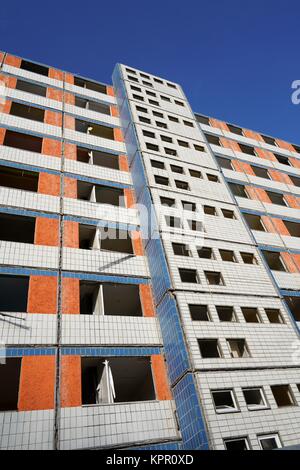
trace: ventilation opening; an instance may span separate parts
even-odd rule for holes
[[[30,82],[19,79],[17,79],[16,88],[18,90],[28,93],[34,94],[40,96],[46,97],[47,92],[47,88],[45,86],[41,86]]]
[[[5,312],[27,312],[27,304],[29,281],[29,277],[24,276],[0,275],[0,311]]]
[[[107,139],[114,140],[114,131],[112,127],[105,126],[91,122],[83,121],[84,120],[75,119],[75,129],[76,131],[98,137]]]
[[[0,213],[0,228],[1,226],[0,235],[0,239],[6,241],[26,243],[34,243],[35,225],[35,218],[31,217],[27,217],[15,215],[5,214]]]
[[[36,137],[28,134],[24,134],[17,132],[6,130],[3,145],[11,147],[34,152],[41,153],[42,147],[42,138]]]
[[[86,109],[87,110],[96,112],[107,115],[110,115],[110,108],[108,105],[87,99],[81,98],[77,96],[75,96],[75,106]]]
[[[119,170],[119,156],[103,152],[96,151],[81,147],[77,147],[77,161],[103,167],[108,168]]]
[[[217,339],[198,339],[198,343],[202,359],[203,358],[220,358],[221,356],[221,352],[219,344]]]
[[[124,191],[122,189],[118,189],[105,186],[95,185],[82,181],[77,180],[77,189],[78,199],[85,200],[92,202],[96,202],[102,204],[107,204],[121,207],[125,207],[124,195]]]
[[[295,320],[295,321],[300,322],[300,297],[290,297],[286,296],[284,298],[289,308],[289,309]]]
[[[83,79],[75,76],[74,79],[74,85],[84,88],[101,93],[106,94],[107,92],[106,86],[102,84],[93,82],[88,80]]]
[[[44,122],[44,115],[45,111],[42,109],[27,105],[19,104],[21,103],[12,102],[10,111],[10,115],[14,115],[15,116],[32,120],[40,122]]]
[[[266,231],[261,219],[261,217],[256,215],[250,214],[244,214],[245,219],[248,225],[251,230],[260,231],[266,232],[264,231]]]
[[[3,186],[18,189],[30,191],[37,192],[38,186],[38,173],[2,166],[0,166],[0,186]]]
[[[37,64],[30,62],[31,61],[22,60],[20,68],[24,70],[46,76],[48,76],[48,71],[49,71],[48,67],[47,67]]]
[[[79,227],[79,247],[82,249],[94,249],[111,251],[123,253],[133,254],[133,249],[132,242],[129,231],[111,228],[96,228],[91,226],[80,224]]]
[[[139,357],[105,358],[101,357],[93,358],[81,358],[82,376],[82,402],[84,405],[89,404],[99,404],[146,401],[155,400],[155,394],[151,368],[150,358]]]
[[[278,407],[292,406],[296,405],[289,385],[274,385],[276,386],[271,386],[271,389],[275,400]]]
[[[81,281],[80,284],[80,313],[86,315],[105,315],[128,316],[142,316],[142,309],[139,292],[139,286],[127,284],[101,284],[93,282]]]
[[[19,384],[21,364],[21,358],[6,358],[5,364],[0,364],[0,383],[6,385],[0,387],[0,411],[17,411],[18,407],[18,400]]]
[[[286,272],[286,269],[281,257],[280,252],[264,251],[266,250],[262,251],[262,252],[266,261],[266,262],[271,270],[278,271],[282,271]]]

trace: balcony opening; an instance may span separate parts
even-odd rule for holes
[[[249,351],[246,343],[245,339],[228,339],[227,342],[229,347],[230,353],[232,358],[246,358],[250,357]]]
[[[120,169],[119,164],[119,159],[118,155],[115,155],[103,152],[93,150],[77,146],[77,161],[98,166],[119,170]]]
[[[261,323],[261,319],[257,308],[248,308],[242,307],[241,310],[243,314],[244,318],[247,323]]]
[[[18,90],[28,93],[44,97],[46,97],[47,91],[47,87],[38,85],[37,84],[22,80],[21,79],[17,79],[16,88]]]
[[[260,167],[252,165],[251,167],[255,175],[255,176],[266,179],[271,179],[267,169]]]
[[[105,85],[91,81],[80,78],[75,76],[74,79],[74,85],[104,94],[107,94],[107,90]]]
[[[111,127],[106,126],[98,124],[77,119],[75,119],[75,130],[78,132],[84,133],[89,135],[107,139],[114,140],[114,129]]]
[[[205,305],[190,304],[188,305],[191,317],[193,321],[210,321],[210,317],[208,307],[209,306]]]
[[[247,264],[257,265],[258,264],[256,259],[253,253],[241,252],[240,253],[241,257],[244,263]]]
[[[280,252],[275,252],[264,250],[262,252],[267,264],[271,270],[278,271],[286,272],[287,270],[281,257],[281,256]]]
[[[4,275],[0,274],[0,311],[5,312],[27,312],[27,303],[29,283],[29,276],[22,276]]]
[[[220,322],[237,322],[236,317],[234,309],[232,306],[216,306],[216,309]]]
[[[209,144],[214,145],[221,146],[220,140],[219,137],[215,136],[211,134],[205,134],[205,136]]]
[[[300,322],[300,297],[289,296],[285,296],[284,298],[292,315],[293,315],[295,321]]]
[[[23,216],[0,213],[0,240],[13,242],[28,243],[34,244],[35,226],[35,217],[27,217]]]
[[[285,221],[283,221],[290,234],[290,236],[295,237],[300,237],[300,223],[292,222],[284,220]]]
[[[196,114],[196,118],[197,122],[207,125],[210,125],[210,122],[208,117]]]
[[[216,157],[218,163],[221,168],[231,170],[235,170],[232,164],[232,163],[231,159],[226,158],[217,156],[219,157]]]
[[[231,219],[235,220],[236,218],[234,212],[234,211],[226,209],[221,209],[221,213],[222,212],[224,218]]]
[[[34,152],[41,153],[42,147],[42,140],[44,139],[27,134],[6,130],[4,141],[2,145],[11,147]]]
[[[107,115],[110,115],[110,106],[109,106],[105,104],[94,101],[76,96],[75,97],[75,106],[85,109],[89,111],[92,111]]]
[[[243,133],[243,129],[239,127],[229,124],[227,124],[227,128],[228,127],[230,132],[241,136],[245,135]]]
[[[289,385],[273,385],[275,386],[271,386],[271,389],[275,400],[278,407],[294,406],[295,402],[291,389]]]
[[[245,189],[244,185],[242,185],[234,183],[229,183],[229,186],[234,196],[244,198],[248,198],[248,195]]]
[[[257,156],[255,151],[254,147],[253,147],[239,143],[240,148],[243,153],[255,156]]]
[[[285,202],[284,195],[280,193],[276,193],[271,191],[266,191],[267,194],[270,199],[272,204],[280,205],[283,206],[287,206],[287,203]]]
[[[82,374],[82,401],[83,405],[102,404],[128,402],[150,401],[156,399],[152,374],[150,358],[146,357],[111,357],[107,358],[99,357],[83,357],[81,360]]]
[[[18,400],[19,386],[21,363],[21,358],[6,358],[5,363],[0,365],[0,382],[2,385],[0,388],[0,412],[7,411],[18,411]]]
[[[43,66],[26,60],[23,60],[22,59],[20,68],[24,70],[26,70],[30,72],[36,73],[40,75],[48,76],[48,71],[49,71],[48,67]]]
[[[275,139],[271,137],[263,135],[260,136],[263,138],[264,142],[270,145],[277,146]]]
[[[38,188],[38,179],[39,175],[38,173],[19,169],[2,166],[0,166],[0,186],[30,191],[37,192]]]
[[[22,104],[16,102],[12,102],[10,111],[10,115],[11,115],[32,120],[40,122],[44,122],[44,118],[45,110],[31,106]]]
[[[217,339],[198,339],[198,343],[202,359],[203,358],[218,358],[222,357],[221,351],[219,343]]]
[[[265,232],[266,231],[264,225],[263,225],[261,217],[256,215],[250,214],[244,214],[244,216],[249,228],[252,230]]]
[[[292,181],[295,186],[300,187],[300,178],[292,175],[289,175],[289,177]]]
[[[122,253],[134,254],[133,250],[132,241],[130,236],[130,232],[116,228],[105,228],[101,227],[97,228],[89,225],[79,224],[79,248],[83,249],[112,251]]]
[[[80,281],[80,313],[84,315],[99,315],[130,316],[141,316],[143,315],[138,285],[124,284],[100,284],[96,282]]]
[[[288,158],[277,154],[274,154],[275,158],[277,159],[278,163],[283,164],[281,165],[291,166],[291,165]]]
[[[77,189],[78,199],[85,200],[101,204],[105,204],[122,207],[125,207],[124,195],[124,191],[122,189],[112,188],[107,186],[95,185],[83,181],[77,180]]]

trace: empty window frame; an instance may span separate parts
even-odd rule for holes
[[[229,186],[234,196],[244,198],[248,198],[248,195],[245,189],[244,185],[242,185],[234,183],[229,183]]]
[[[218,163],[221,168],[231,170],[235,170],[235,168],[233,167],[231,159],[222,157],[217,156],[219,157],[216,157]]]
[[[190,190],[189,185],[187,182],[178,180],[175,180],[175,184],[178,189],[186,190]]]
[[[166,124],[163,122],[159,121],[155,121],[156,126],[160,128],[166,129],[168,128]]]
[[[217,390],[211,391],[216,413],[227,413],[239,411],[238,405],[232,389],[227,389],[222,390]]]
[[[267,408],[267,403],[265,395],[263,389],[260,387],[254,387],[252,388],[242,388],[242,390],[244,397],[248,410],[257,410]]]
[[[209,144],[220,146],[221,146],[221,143],[219,137],[215,136],[211,134],[205,134],[205,136]]]
[[[34,244],[35,226],[35,217],[30,217],[0,213],[0,240],[14,242],[27,243]]]
[[[185,106],[183,102],[176,100],[174,100],[174,104],[178,105],[179,106],[184,107]]]
[[[198,343],[200,351],[201,357],[204,358],[221,358],[222,354],[218,339],[198,339]]]
[[[113,188],[108,186],[96,185],[89,183],[83,181],[77,180],[77,199],[85,200],[102,204],[107,204],[121,207],[125,207],[124,193],[124,189]]]
[[[181,201],[183,209],[188,211],[195,212],[196,212],[196,203],[188,201]]]
[[[112,251],[122,253],[133,254],[133,247],[130,232],[126,230],[122,230],[117,228],[97,228],[89,225],[79,224],[79,247],[82,249],[97,249],[107,251]]]
[[[223,213],[224,218],[232,219],[236,219],[234,212],[234,211],[226,209],[221,209],[222,215]]]
[[[206,205],[204,205],[203,208],[204,214],[213,216],[217,216],[217,212],[215,207]]]
[[[159,105],[158,101],[152,99],[148,99],[149,104],[153,105],[154,106],[159,106]]]
[[[23,150],[41,153],[42,149],[42,144],[43,140],[42,138],[9,130],[6,130],[3,145]]]
[[[194,127],[193,123],[189,121],[183,120],[183,123],[185,126],[193,128]]]
[[[283,164],[281,165],[291,166],[291,164],[288,158],[287,157],[276,154],[274,154],[275,158],[277,159],[278,163]]]
[[[162,205],[168,207],[174,207],[176,206],[175,199],[164,197],[160,197],[161,206]]]
[[[243,451],[250,450],[250,447],[249,442],[247,437],[236,437],[238,438],[228,439],[224,439],[224,441],[225,449],[231,451]]]
[[[273,309],[265,308],[265,313],[268,318],[269,322],[275,324],[283,324],[284,322],[283,318],[279,309]]]
[[[279,407],[295,406],[296,404],[295,399],[294,399],[290,385],[286,384],[282,385],[274,385],[270,387],[277,405]]]
[[[189,143],[185,141],[179,140],[177,140],[178,145],[182,147],[189,148]]]
[[[142,131],[142,132],[145,137],[147,137],[155,139],[155,133],[145,130]]]
[[[192,177],[201,179],[202,177],[202,176],[201,172],[193,169],[189,169],[190,176]]]
[[[240,255],[244,263],[247,264],[257,265],[258,264],[255,256],[253,253],[241,252],[240,251]]]
[[[195,116],[197,121],[198,122],[206,125],[210,125],[210,122],[208,117],[196,114]]]
[[[44,122],[44,117],[45,111],[42,109],[35,107],[15,102],[12,102],[10,111],[10,115],[14,115],[15,116],[32,120],[40,122]]]
[[[78,132],[84,133],[93,136],[107,139],[112,140],[114,140],[114,129],[111,127],[106,126],[94,123],[95,122],[90,122],[77,119],[75,119],[75,130]]]
[[[183,167],[182,167],[175,165],[170,165],[171,170],[173,173],[184,174],[184,172]]]
[[[119,156],[114,154],[97,151],[82,147],[77,146],[77,161],[84,163],[91,164],[97,166],[119,170],[120,168],[119,160]]]
[[[107,94],[107,89],[105,85],[88,80],[78,77],[75,76],[74,79],[74,85],[100,93],[105,94]]]
[[[149,113],[148,112],[147,108],[145,108],[137,105],[135,106],[137,111],[145,113]]]
[[[141,123],[150,124],[151,124],[151,120],[147,118],[146,118],[143,116],[138,116],[138,118]]]
[[[172,243],[173,251],[175,255],[183,256],[187,256],[187,257],[191,256],[191,254],[188,245],[180,243]]]
[[[199,258],[206,259],[215,259],[213,251],[211,247],[199,247],[198,246],[197,251]]]
[[[300,223],[292,222],[284,220],[283,222],[285,225],[290,234],[290,236],[295,237],[300,237]]]
[[[255,151],[254,147],[246,145],[239,143],[239,146],[243,154],[244,153],[250,155],[257,156],[256,152]]]
[[[211,285],[225,285],[223,278],[220,272],[208,271],[204,271],[205,276],[208,284]]]
[[[28,191],[37,192],[38,186],[39,173],[15,168],[12,167],[0,166],[0,186],[3,186]]]
[[[21,64],[20,68],[24,70],[46,76],[48,76],[48,71],[49,71],[48,67],[42,66],[44,65],[36,64],[34,63],[23,59],[21,62]]]
[[[213,174],[209,174],[207,173],[206,175],[207,179],[211,182],[219,183],[220,182],[218,176]]]
[[[158,117],[163,119],[164,117],[163,113],[156,111],[152,110],[152,112],[153,116]]]
[[[155,179],[155,183],[160,185],[169,186],[169,179],[165,177],[157,175],[155,175],[154,178]]]
[[[289,309],[295,320],[295,321],[300,322],[300,297],[294,296],[285,296],[284,298],[287,304]]]
[[[276,433],[274,434],[273,434],[258,436],[258,441],[260,445],[261,450],[272,450],[277,449],[282,447],[282,445],[278,434]]]
[[[261,323],[261,319],[257,308],[243,307],[242,306],[241,310],[243,314],[244,318],[247,323]]]
[[[260,231],[261,231],[265,232],[266,230],[263,224],[262,219],[260,216],[251,214],[244,213],[244,217],[247,223],[247,224],[251,230]]]
[[[268,179],[270,180],[271,178],[268,172],[268,169],[260,167],[253,165],[251,167],[255,175],[256,176],[261,178]]]
[[[235,312],[233,307],[231,306],[216,306],[216,309],[220,322],[236,322],[237,320]]]
[[[21,79],[17,79],[16,88],[18,90],[28,93],[44,97],[46,97],[47,91],[47,87],[35,84],[36,83],[29,82]]]
[[[149,150],[157,152],[159,151],[159,147],[157,145],[149,143],[150,142],[146,142],[146,148]]]
[[[171,102],[171,99],[169,97],[162,95],[160,95],[161,100],[168,102]]]
[[[172,122],[179,123],[179,119],[174,116],[172,116],[168,115],[168,119]]]
[[[171,148],[164,147],[164,150],[167,155],[176,156],[177,156],[177,153],[175,149],[171,149]]]
[[[6,358],[5,363],[0,365],[0,383],[6,385],[0,387],[0,412],[9,411],[17,411],[18,409],[19,384],[20,380],[21,363],[22,358]]]
[[[271,137],[267,136],[261,134],[262,139],[263,137],[264,142],[270,145],[277,146],[275,139]]]
[[[199,282],[199,280],[197,272],[195,269],[191,269],[179,268],[179,273],[181,281],[181,282],[186,283],[193,283],[198,284]]]
[[[248,347],[246,343],[245,339],[227,339],[227,343],[229,348],[230,354],[232,358],[246,358],[250,357],[250,355]]]
[[[190,304],[188,305],[191,317],[193,321],[211,321],[208,306],[206,305]]]
[[[205,148],[202,146],[197,144],[193,144],[195,150],[199,152],[205,152]]]
[[[181,219],[177,217],[169,215],[166,215],[165,218],[166,224],[168,227],[175,228],[181,228]]]
[[[285,272],[287,271],[286,267],[282,259],[280,252],[271,251],[263,250],[262,252],[267,264],[271,270]]]
[[[24,276],[4,275],[0,274],[0,312],[27,312],[27,303],[29,283],[29,276]]]
[[[297,177],[293,175],[289,175],[289,177],[292,181],[295,186],[300,187],[300,177]]]
[[[154,168],[165,169],[165,166],[163,162],[155,160],[151,160],[151,166]]]
[[[88,99],[83,98],[76,96],[75,97],[75,106],[86,109],[87,110],[97,112],[102,114],[109,115],[111,114],[110,110],[110,106],[109,106],[105,104]]]
[[[287,206],[287,204],[284,198],[284,195],[281,193],[274,192],[270,191],[266,191],[267,194],[273,205],[274,204],[283,206]]]
[[[219,249],[219,252],[222,260],[225,261],[230,262],[237,263],[237,261],[236,257],[234,253],[235,252],[231,250]]]
[[[243,133],[243,129],[237,126],[229,124],[227,124],[227,128],[228,127],[230,132],[241,136],[245,135]]]

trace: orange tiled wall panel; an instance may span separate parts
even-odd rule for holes
[[[50,67],[49,69],[48,76],[50,78],[57,80],[63,81],[64,75],[65,74],[61,71]]]
[[[35,231],[34,244],[48,246],[59,246],[59,219],[52,219],[44,217],[37,217],[35,224]]]
[[[1,82],[5,84],[6,87],[13,89],[15,89],[17,81],[17,79],[16,77],[8,76],[1,74],[0,73],[0,78]]]
[[[209,118],[210,125],[213,127],[218,128],[227,132],[230,132],[228,127],[226,123],[213,118]]]
[[[18,408],[19,411],[41,410],[52,409],[54,408],[55,374],[55,356],[25,356],[22,358],[19,389]]]
[[[277,162],[277,160],[275,156],[274,156],[272,152],[256,147],[255,146],[255,150],[258,156],[259,157],[270,161]]]
[[[290,233],[281,219],[266,217],[268,216],[263,216],[262,219],[264,225],[269,233],[276,233],[280,235],[286,236],[290,236]]]
[[[243,133],[245,137],[259,141],[264,142],[264,141],[260,134],[251,130],[245,129],[243,129]]]
[[[110,112],[111,116],[115,117],[119,117],[119,112],[117,107],[115,106],[110,106]]]
[[[0,128],[0,145],[3,145],[4,140],[5,136],[6,129],[2,128]]]
[[[275,139],[277,144],[280,148],[288,150],[293,152],[295,151],[293,146],[291,144],[284,141],[280,139]]]
[[[38,193],[40,193],[55,196],[59,196],[60,194],[60,176],[41,172],[40,174],[39,172],[38,189]]]
[[[77,160],[77,147],[75,144],[65,143],[64,152],[65,158],[73,160]]]
[[[50,314],[57,314],[57,276],[40,276],[32,275],[30,277],[28,293],[27,311],[28,313],[37,314],[41,313]]]
[[[255,187],[251,186],[245,186],[245,188],[247,192],[251,199],[258,200],[265,203],[271,203],[271,201],[266,192],[266,191],[260,188]]]
[[[82,402],[81,385],[81,356],[62,356],[61,380],[60,397],[62,407],[70,407],[81,406]]]
[[[8,54],[7,54],[5,58],[5,64],[8,65],[18,68],[20,68],[21,64],[21,59],[12,55]]]
[[[51,125],[57,126],[58,127],[62,127],[62,115],[61,113],[48,110],[45,110],[44,124],[45,123]]]
[[[293,185],[293,183],[288,175],[277,170],[269,169],[268,172],[272,179],[272,180],[290,185]]]
[[[122,130],[118,128],[115,128],[113,129],[114,133],[114,139],[115,141],[124,142],[124,138],[123,135]]]
[[[140,284],[139,287],[140,297],[142,306],[143,316],[148,317],[153,317],[155,316],[155,312],[153,298],[151,288],[151,286],[147,284]]]
[[[226,139],[222,137],[221,136],[220,141],[223,147],[228,148],[232,150],[237,152],[241,152],[241,150],[239,144],[237,142]]]
[[[73,178],[65,177],[64,180],[64,196],[68,198],[72,198],[76,199],[77,197],[77,180]]]
[[[63,278],[62,283],[62,314],[80,314],[80,283],[79,279],[69,278]]]
[[[120,155],[119,158],[119,167],[121,171],[124,171],[129,172],[129,170],[128,157],[125,155]]]
[[[64,221],[64,232],[63,236],[64,240],[63,244],[65,247],[78,248],[79,248],[79,225],[77,222],[69,221]]]
[[[49,99],[50,99],[61,102],[63,101],[63,94],[62,90],[60,90],[52,88],[47,88],[47,93],[46,97]]]
[[[62,146],[61,142],[53,139],[47,138],[43,138],[42,147],[42,154],[59,157],[61,157],[62,151]]]
[[[162,355],[152,355],[151,358],[152,370],[155,384],[156,394],[156,398],[159,400],[168,400],[172,399],[172,397],[167,377],[166,369],[164,359]]]
[[[75,118],[71,116],[67,115],[65,115],[64,118],[64,122],[65,128],[72,130],[75,130]]]
[[[111,96],[115,96],[114,90],[112,86],[108,86],[106,87],[107,95]]]

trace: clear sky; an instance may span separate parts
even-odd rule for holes
[[[112,0],[58,1],[8,0],[3,3],[0,13],[0,29],[1,49],[34,60],[104,82],[110,82],[113,68],[117,61],[169,79],[181,84],[194,110],[212,116],[300,144],[300,105],[293,105],[291,101],[291,82],[300,79],[300,0],[181,0]]]

